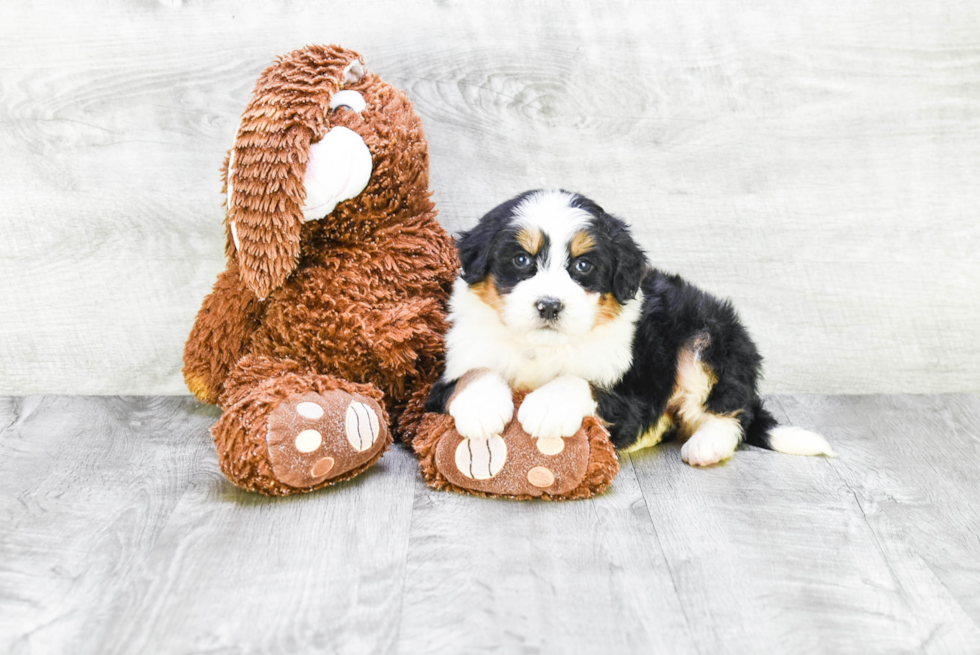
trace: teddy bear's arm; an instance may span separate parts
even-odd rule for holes
[[[227,270],[219,275],[212,292],[205,298],[185,347],[183,371],[187,387],[200,401],[210,404],[217,403],[230,369],[244,354],[258,325],[262,310],[262,303],[242,282],[236,262],[232,259]]]

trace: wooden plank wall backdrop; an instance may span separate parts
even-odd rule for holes
[[[980,4],[971,0],[773,1],[608,2],[446,1],[307,2],[3,0],[0,14],[0,393],[184,393],[180,356],[196,310],[223,266],[219,167],[257,76],[273,57],[308,43],[341,43],[362,52],[370,67],[409,92],[424,120],[431,147],[433,188],[446,228],[463,229],[495,203],[527,187],[560,186],[581,191],[628,220],[655,262],[735,301],[768,358],[765,392],[931,392],[980,390],[980,262],[980,183]]]

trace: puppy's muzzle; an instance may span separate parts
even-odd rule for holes
[[[549,321],[553,321],[557,319],[564,307],[563,303],[559,300],[550,297],[546,297],[538,300],[535,305],[540,317],[545,320]]]

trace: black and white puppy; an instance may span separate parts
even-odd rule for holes
[[[708,466],[731,456],[740,441],[782,452],[805,455],[834,454],[824,437],[798,428],[779,427],[756,393],[762,359],[730,303],[716,299],[680,278],[652,268],[622,222],[585,197],[564,191],[528,191],[494,208],[457,241],[463,270],[451,296],[446,366],[427,403],[427,410],[450,413],[461,436],[481,440],[500,433],[513,416],[512,389],[531,389],[516,416],[524,430],[535,437],[564,437],[574,435],[586,415],[597,414],[608,426],[615,446],[631,451],[654,445],[670,435],[686,440],[680,454],[689,465]],[[488,370],[454,396],[450,407],[445,406],[461,376],[477,369]]]

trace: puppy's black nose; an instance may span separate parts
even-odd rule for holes
[[[536,307],[541,318],[548,320],[556,320],[563,308],[563,303],[556,299],[548,297],[537,300]]]

